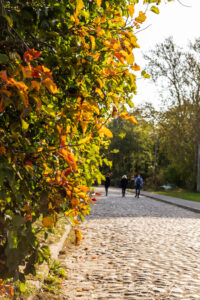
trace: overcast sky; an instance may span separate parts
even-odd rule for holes
[[[190,40],[194,40],[194,38],[200,37],[200,0],[180,0],[181,3],[190,7],[183,6],[175,0],[175,2],[167,2],[160,5],[160,12],[159,16],[150,11],[147,13],[147,18],[146,22],[142,25],[144,29],[147,25],[151,25],[151,26],[137,34],[138,42],[141,48],[134,52],[136,58],[136,62],[144,69],[145,63],[141,52],[145,52],[151,49],[158,43],[162,42],[166,37],[172,36],[176,44],[185,47]],[[137,106],[147,101],[153,103],[153,105],[157,107],[161,105],[158,92],[151,80],[146,79],[146,80],[141,79],[137,81],[138,89],[138,93],[133,99],[135,106]]]

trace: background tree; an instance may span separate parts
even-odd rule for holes
[[[198,143],[200,139],[200,115],[199,70],[199,44],[198,40],[191,44],[187,51],[184,51],[175,45],[172,39],[169,38],[145,56],[148,64],[148,70],[152,76],[153,80],[160,83],[163,87],[162,100],[168,108],[161,115],[159,124],[160,130],[160,139],[161,147],[165,152],[168,160],[167,173],[167,180],[175,183],[181,186],[195,189],[196,184],[197,170],[197,155]]]
[[[123,174],[127,175],[130,183],[131,176],[135,176],[140,172],[145,179],[149,178],[146,183],[150,182],[152,178],[153,174],[154,151],[155,147],[155,138],[153,133],[154,129],[153,124],[153,117],[154,116],[150,117],[149,111],[154,110],[150,104],[146,104],[140,108],[135,109],[133,113],[136,118],[139,124],[136,126],[120,118],[114,120],[108,125],[113,134],[113,137],[109,146],[107,155],[108,159],[112,161],[112,167],[110,170],[112,174],[112,184],[119,186],[120,180]],[[146,115],[147,119],[144,119]]]

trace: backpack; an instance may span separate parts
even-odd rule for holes
[[[141,181],[139,177],[138,177],[136,181],[136,187],[140,187],[141,183]]]

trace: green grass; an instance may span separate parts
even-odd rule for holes
[[[169,196],[180,198],[193,201],[200,202],[200,193],[191,192],[181,191],[157,191],[155,192],[154,190],[154,193],[160,194],[164,195]]]

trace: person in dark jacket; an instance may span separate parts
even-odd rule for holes
[[[109,173],[106,177],[105,184],[104,182],[105,187],[106,197],[108,194],[108,189],[110,185],[111,179],[110,181],[110,177]]]
[[[141,176],[140,175],[139,173],[135,180],[135,187],[136,193],[135,197],[139,198],[141,187],[142,189],[143,184],[143,180]]]
[[[127,177],[126,175],[123,175],[121,181],[122,195],[122,197],[125,197],[126,190],[128,182]]]

